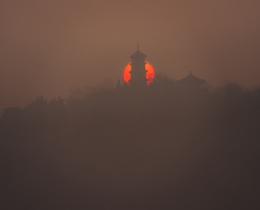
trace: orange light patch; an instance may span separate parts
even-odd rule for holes
[[[154,69],[151,64],[146,61],[145,68],[147,70],[146,75],[147,81],[148,79],[147,83],[148,85],[152,83],[155,76],[155,72]],[[129,84],[129,81],[131,78],[130,72],[131,68],[131,61],[125,68],[123,74],[124,81]]]

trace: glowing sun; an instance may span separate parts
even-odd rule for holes
[[[155,72],[154,69],[151,64],[146,61],[145,68],[147,70],[146,74],[147,82],[148,85],[152,83],[155,76]],[[124,81],[129,84],[129,80],[131,79],[131,76],[129,72],[130,72],[131,68],[131,61],[125,68],[123,74]]]

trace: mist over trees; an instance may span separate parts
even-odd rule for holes
[[[98,85],[84,88],[73,89],[68,99],[59,98],[49,99],[42,96],[38,97],[24,108],[15,107],[5,109],[0,119],[1,191],[1,202],[5,209],[257,209],[259,184],[260,112],[260,88],[247,89],[237,84],[229,83],[217,88],[210,88],[206,86],[181,86],[165,75],[158,75],[152,84],[146,87],[131,87],[119,83],[115,84],[108,78]]]

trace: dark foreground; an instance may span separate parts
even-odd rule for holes
[[[14,108],[5,110],[0,122],[1,194],[1,209],[112,209],[208,209],[228,209],[260,209],[258,194],[259,187],[260,111],[260,88],[248,91],[237,85],[229,84],[214,91],[201,88],[177,87],[172,81],[156,82],[148,88],[131,88],[123,87],[115,89],[104,88],[89,95],[75,94],[67,101],[61,99],[49,100],[40,97],[23,109]]]

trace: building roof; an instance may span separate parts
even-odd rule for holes
[[[198,78],[192,74],[192,72],[190,72],[190,74],[186,77],[182,79],[177,81],[178,84],[185,85],[189,85],[194,86],[194,85],[196,86],[204,84],[207,81],[199,78]]]
[[[135,53],[130,56],[130,58],[144,58],[147,56],[138,50],[140,49],[138,49]]]

